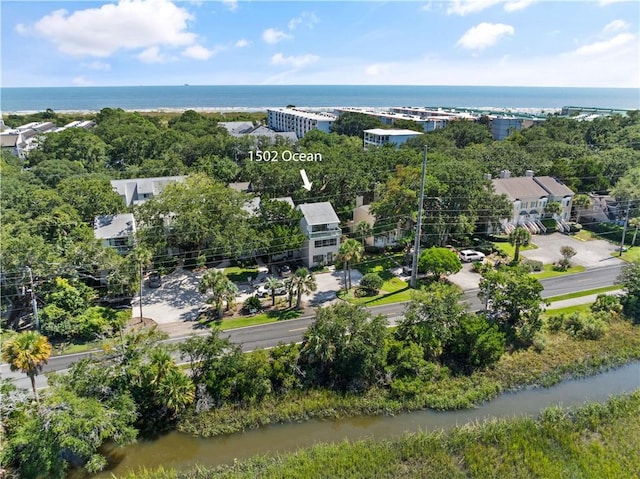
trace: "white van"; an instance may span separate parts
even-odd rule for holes
[[[459,256],[462,262],[475,262],[479,261],[481,262],[485,259],[485,255],[481,252],[473,250],[464,250],[459,253]]]

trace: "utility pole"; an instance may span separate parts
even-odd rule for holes
[[[32,270],[29,266],[26,266],[26,269],[29,275],[30,287],[29,293],[30,291],[31,300],[33,315],[35,322],[36,330],[39,331],[40,329],[40,324],[38,312],[37,303],[34,287],[34,283],[33,279]]]
[[[630,206],[631,200],[629,199],[627,203],[627,207],[623,229],[622,238],[620,247],[619,252],[619,256],[622,256],[622,254],[624,250],[624,243],[628,224],[629,220]]]
[[[422,219],[424,198],[425,180],[428,147],[425,144],[421,175],[421,179],[420,196],[418,208],[418,214],[416,232],[414,242],[414,249],[412,265],[412,270],[410,286],[416,289],[417,281],[417,277],[418,261],[420,245],[422,225]]]

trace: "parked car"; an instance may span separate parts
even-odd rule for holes
[[[267,287],[267,285],[263,283],[256,289],[256,293],[255,294],[260,297],[266,297],[271,296],[271,289]],[[283,295],[287,293],[287,288],[283,285],[275,289],[275,294],[278,295]]]
[[[155,271],[154,271],[149,274],[148,282],[148,286],[152,288],[157,288],[161,286],[161,276],[159,272]]]
[[[463,250],[459,252],[459,256],[462,262],[470,262],[483,261],[485,258],[485,254],[481,252],[473,250]]]
[[[292,271],[290,266],[287,264],[283,264],[285,265],[281,265],[278,269],[278,272],[281,277],[288,277],[290,276]]]

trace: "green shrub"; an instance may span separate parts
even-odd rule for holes
[[[580,339],[596,340],[603,336],[607,329],[607,325],[600,315],[596,315],[590,314],[586,315],[582,315],[578,313],[574,313],[565,319],[564,330],[570,335]]]
[[[255,310],[260,310],[262,306],[261,303],[260,299],[256,296],[251,296],[244,301],[243,306],[244,310],[248,311]]]
[[[622,313],[622,305],[619,297],[615,295],[599,294],[594,302],[591,307],[591,311],[594,313],[602,312],[620,314]]]
[[[545,336],[539,332],[535,334],[532,342],[532,346],[536,352],[540,353],[546,349],[547,345],[547,341],[546,336]]]
[[[566,318],[566,314],[560,314],[558,315],[554,315],[547,318],[546,322],[546,326],[548,331],[553,333],[557,333],[563,330]]]
[[[368,294],[372,295],[376,295],[382,287],[384,282],[380,275],[376,273],[367,273],[361,278],[360,282],[359,287],[365,290]]]
[[[484,274],[489,271],[492,267],[490,263],[486,263],[478,261],[472,263],[472,271],[483,275]]]
[[[443,356],[454,368],[467,372],[486,367],[497,362],[505,351],[506,338],[504,333],[500,331],[498,325],[490,322],[482,315],[467,314],[462,317],[459,323],[452,331],[452,338],[445,346]]]
[[[543,270],[543,264],[541,261],[529,259],[522,259],[519,264],[525,269],[530,272],[538,272]]]

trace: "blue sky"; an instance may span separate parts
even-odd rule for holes
[[[4,87],[29,86],[274,84],[379,84],[640,87],[639,1],[606,0],[578,1],[514,0],[468,0],[407,2],[219,1],[122,0],[109,2],[1,0],[1,82]]]

